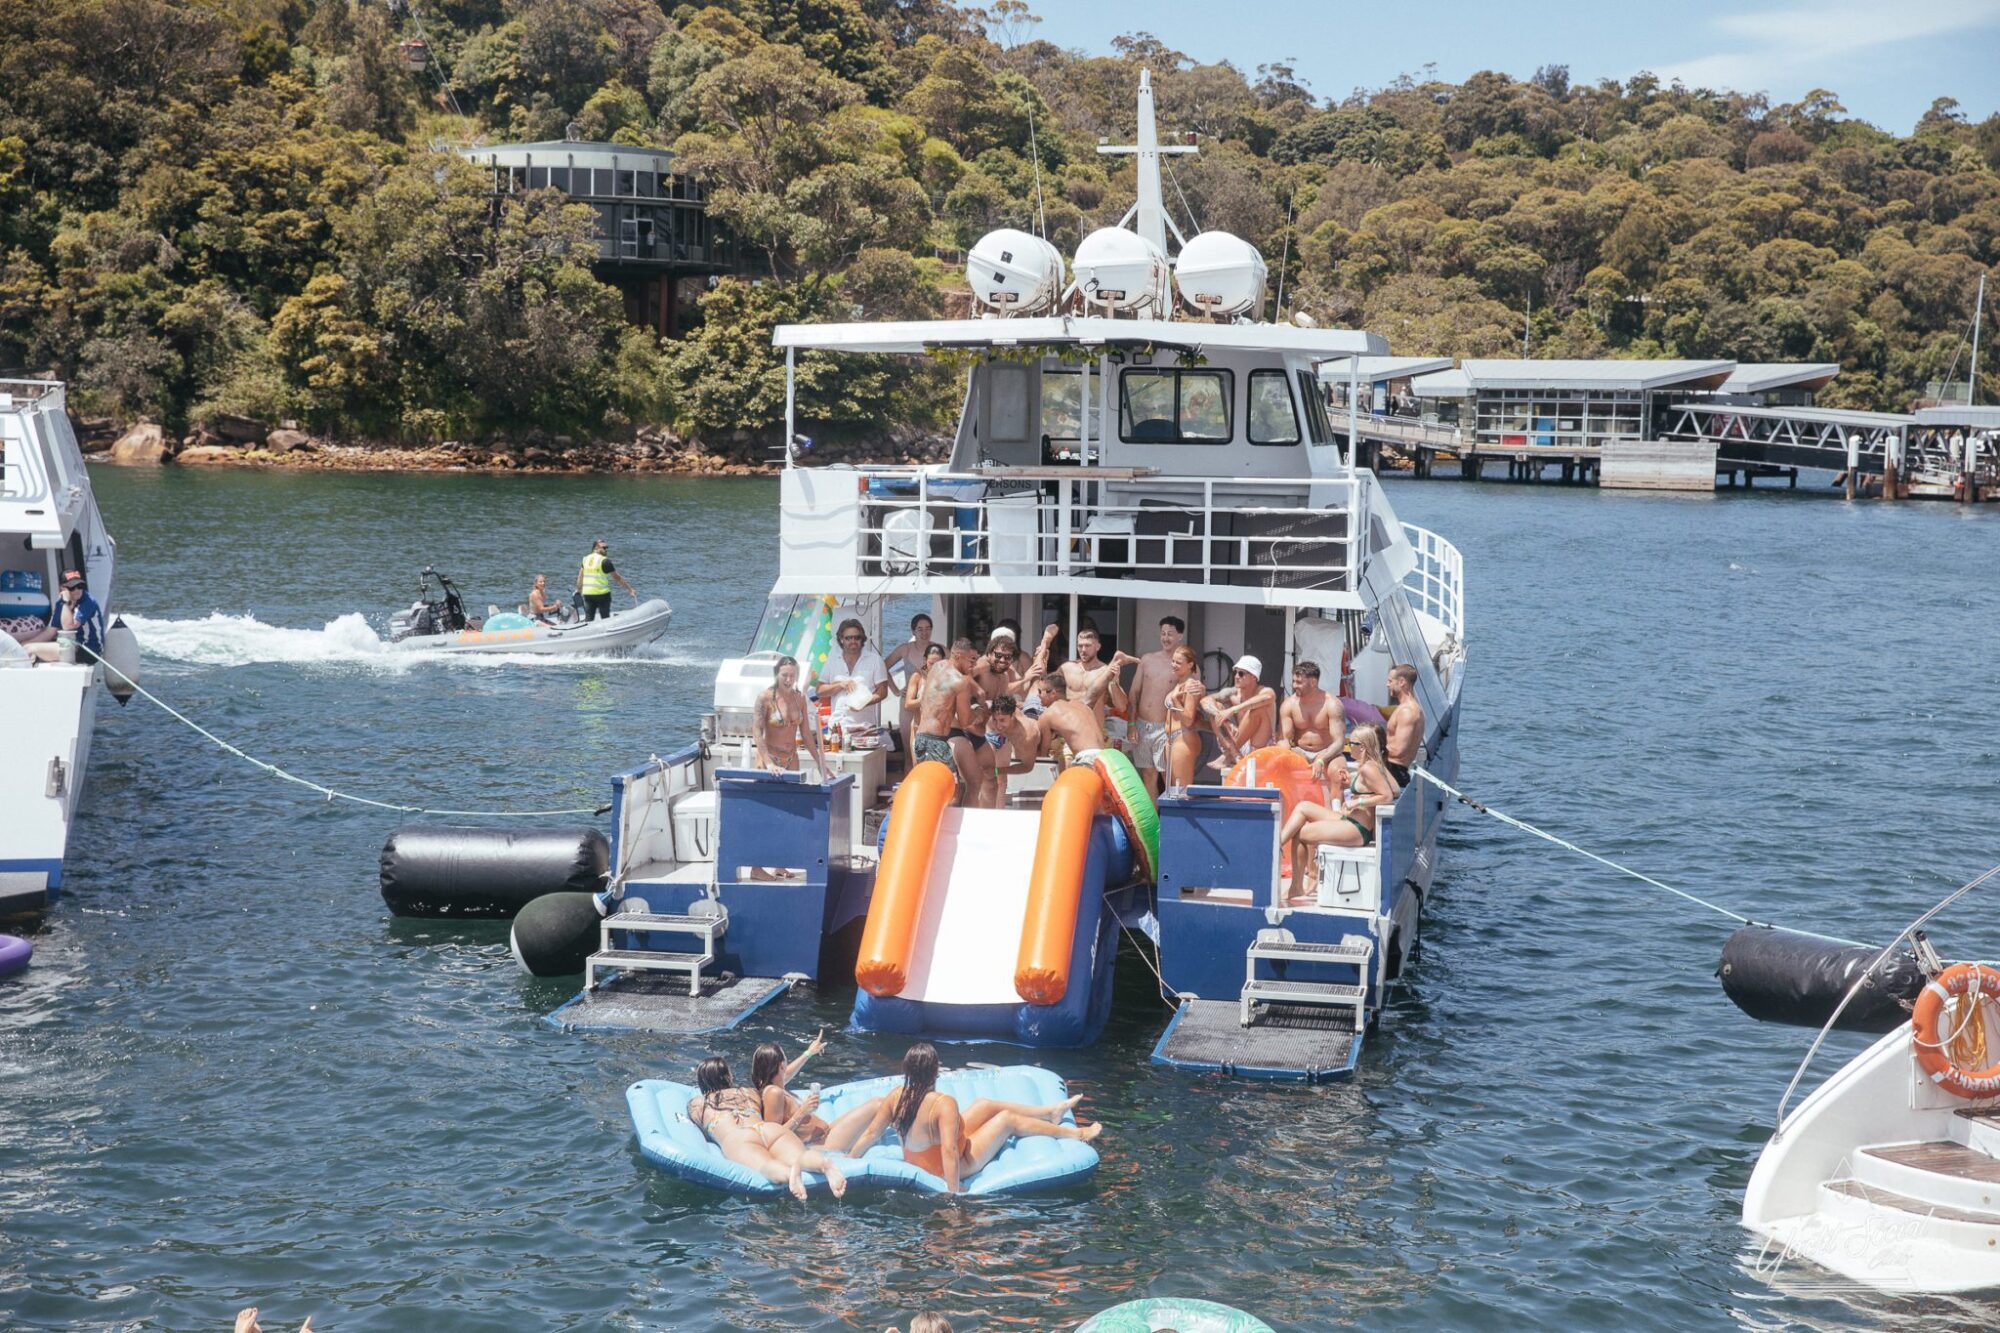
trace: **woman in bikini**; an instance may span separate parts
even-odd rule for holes
[[[1306,884],[1307,863],[1313,859],[1309,849],[1321,845],[1364,847],[1373,845],[1376,833],[1374,807],[1395,802],[1399,792],[1383,761],[1383,738],[1381,728],[1370,723],[1352,729],[1342,753],[1352,761],[1332,767],[1327,774],[1339,800],[1339,809],[1304,800],[1296,805],[1281,828],[1280,841],[1289,851],[1292,870],[1287,905],[1310,905],[1314,900],[1311,887]]]
[[[1082,1099],[1078,1096],[1039,1108],[981,1098],[962,1110],[953,1096],[934,1089],[940,1066],[934,1045],[920,1041],[908,1049],[903,1064],[904,1087],[884,1099],[854,1151],[860,1154],[893,1124],[901,1140],[904,1160],[944,1179],[949,1193],[961,1193],[963,1182],[987,1165],[1016,1137],[1055,1137],[1090,1141],[1103,1129],[1099,1122],[1084,1126],[1061,1124],[1061,1117]]]
[[[832,1152],[847,1152],[879,1108],[880,1098],[869,1099],[848,1111],[830,1125],[815,1114],[820,1100],[815,1090],[802,1099],[790,1093],[785,1085],[810,1059],[825,1048],[823,1033],[817,1035],[797,1059],[788,1062],[781,1046],[771,1042],[760,1044],[753,1053],[751,1069],[753,1087],[759,1096],[764,1121],[793,1131],[805,1145],[821,1147]]]
[[[1193,649],[1182,643],[1170,653],[1172,682],[1164,702],[1166,713],[1165,743],[1169,787],[1184,788],[1193,783],[1202,747],[1199,725],[1199,704],[1206,691],[1197,671],[1198,659]]]
[[[796,1199],[807,1197],[802,1172],[809,1170],[823,1173],[835,1198],[844,1196],[847,1181],[824,1150],[806,1147],[797,1134],[785,1126],[764,1121],[760,1097],[751,1089],[734,1087],[726,1060],[711,1056],[695,1067],[699,1096],[689,1102],[688,1118],[715,1142],[727,1160],[750,1169],[774,1183],[785,1185]]]

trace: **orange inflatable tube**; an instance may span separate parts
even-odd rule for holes
[[[1044,795],[1014,980],[1017,993],[1031,1004],[1056,1004],[1065,996],[1093,821],[1103,801],[1103,781],[1092,767],[1080,765],[1062,772]]]
[[[877,997],[898,995],[907,983],[911,946],[921,912],[940,820],[956,796],[957,782],[949,767],[933,760],[916,764],[893,796],[888,829],[856,965],[856,984]]]
[[[1227,786],[1248,786],[1253,764],[1256,787],[1277,789],[1281,795],[1281,824],[1301,801],[1309,801],[1324,804],[1328,798],[1324,784],[1313,776],[1310,762],[1287,746],[1266,746],[1239,760],[1224,780]],[[1289,848],[1281,848],[1280,874],[1287,877],[1291,874]]]

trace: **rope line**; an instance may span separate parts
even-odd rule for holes
[[[291,773],[274,764],[257,758],[217,736],[145,689],[96,652],[79,642],[79,651],[89,654],[109,673],[121,680],[137,694],[224,751],[281,780],[320,793],[330,802],[336,800],[397,813],[449,817],[508,818],[533,818],[600,813],[596,807],[519,811],[446,809],[394,803],[353,795]]]
[[[1598,855],[1524,821],[1494,809],[1467,795],[1420,766],[1412,764],[1410,770],[1467,806],[1503,823],[1563,848],[1620,873],[1634,878],[1741,923],[1769,928],[1771,924],[1745,916],[1609,859]]]

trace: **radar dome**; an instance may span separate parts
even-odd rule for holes
[[[1047,241],[1018,229],[1000,229],[983,236],[973,248],[967,258],[967,275],[976,301],[1004,314],[1036,314],[1054,307],[1062,288],[1064,269],[1061,253]]]
[[[1198,233],[1183,247],[1174,270],[1181,297],[1195,310],[1212,317],[1229,318],[1253,312],[1262,305],[1268,272],[1264,258],[1254,246],[1234,235],[1220,230]]]
[[[1087,308],[1107,312],[1147,312],[1164,320],[1171,312],[1171,279],[1166,257],[1156,245],[1132,231],[1113,227],[1096,230],[1082,240],[1073,260],[1076,287]]]

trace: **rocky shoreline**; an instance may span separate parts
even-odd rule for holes
[[[106,421],[74,420],[77,436],[90,461],[124,466],[249,467],[362,472],[452,472],[572,474],[635,473],[693,476],[774,475],[781,467],[775,447],[753,437],[719,443],[683,440],[662,428],[642,428],[629,439],[579,442],[569,437],[533,435],[519,441],[463,442],[411,445],[335,440],[311,434],[290,424],[274,427],[245,418],[223,418],[179,440],[154,423],[141,421],[125,429]],[[805,460],[814,465],[867,462],[924,463],[944,461],[950,449],[948,437],[892,428],[883,439],[816,444]]]

